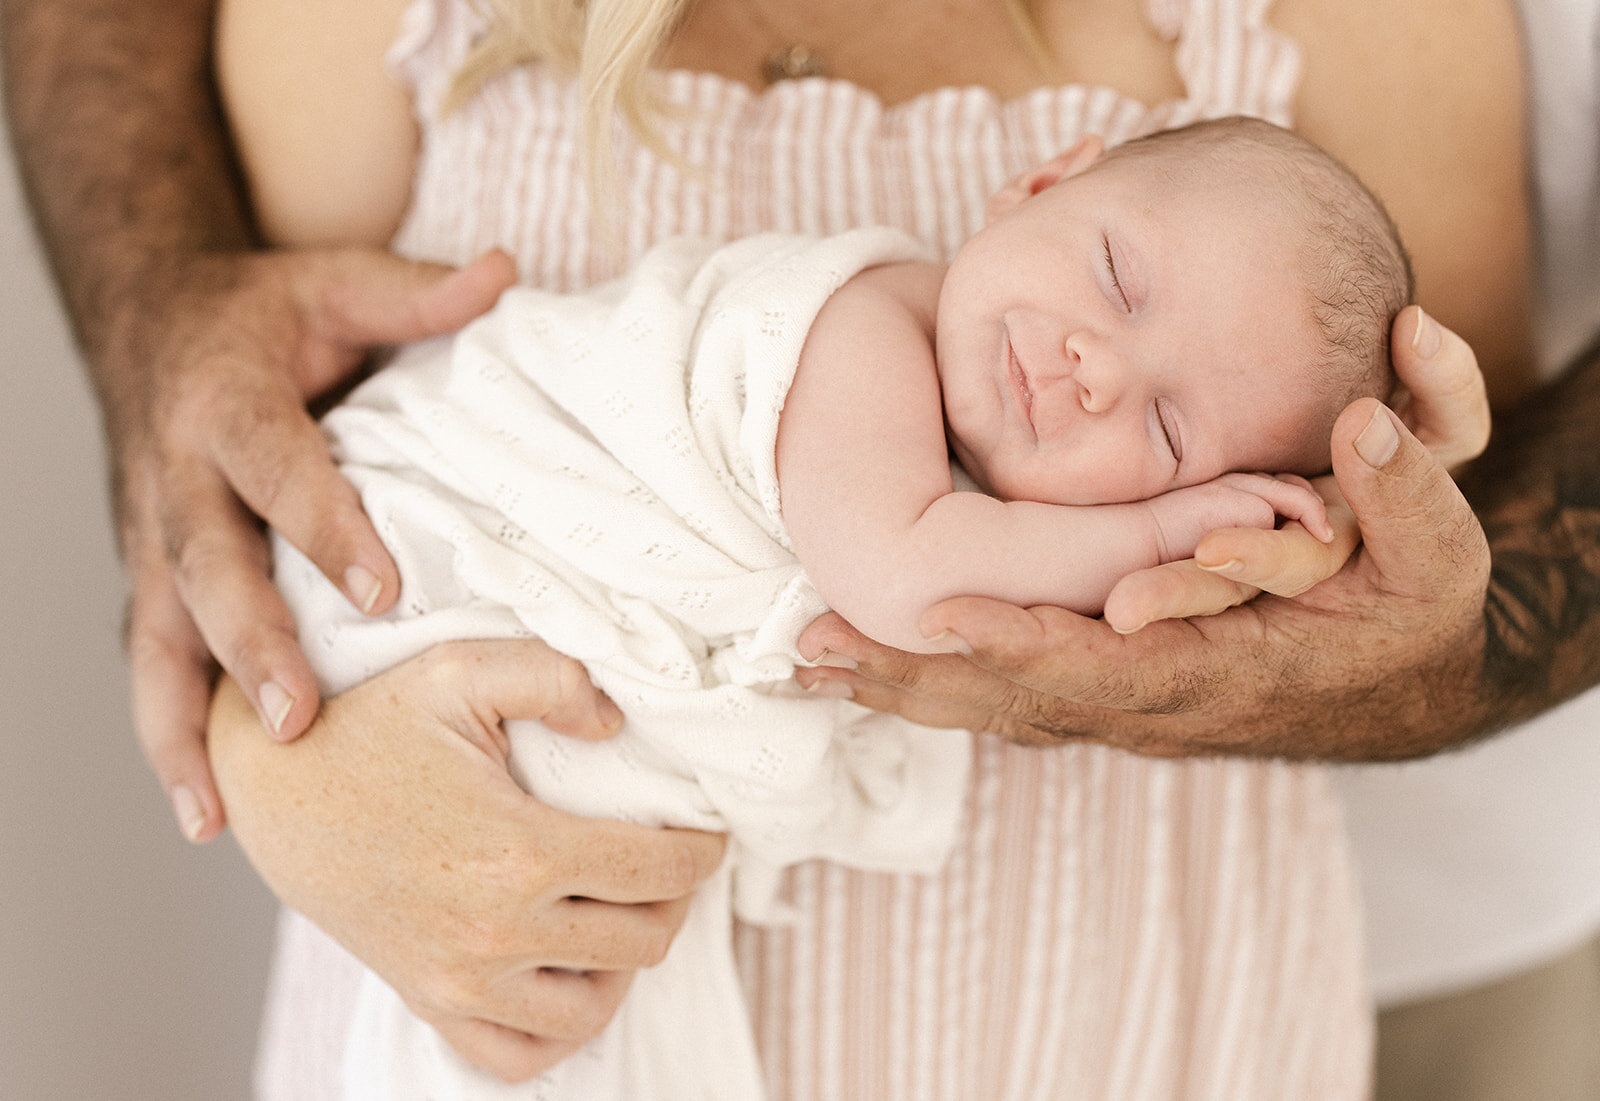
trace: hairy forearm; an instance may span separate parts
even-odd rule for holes
[[[1514,412],[1498,420],[1490,448],[1462,479],[1462,487],[1482,522],[1492,553],[1492,571],[1484,614],[1485,640],[1478,693],[1483,704],[1482,726],[1488,730],[1530,716],[1600,682],[1600,343],[1598,339],[1556,383],[1535,393]]]
[[[30,202],[79,339],[104,402],[114,404],[126,382],[115,374],[140,357],[105,353],[120,340],[123,320],[163,284],[163,273],[176,259],[249,243],[251,231],[210,75],[211,0],[3,0],[0,32],[11,133]]]

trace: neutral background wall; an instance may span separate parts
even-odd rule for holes
[[[228,837],[199,850],[182,841],[137,748],[128,715],[127,682],[118,641],[122,584],[111,541],[97,416],[24,213],[7,140],[0,156],[0,1097],[10,1101],[225,1101],[247,1097],[253,1034],[264,976],[273,905]]]

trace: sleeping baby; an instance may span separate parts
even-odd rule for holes
[[[324,420],[333,449],[401,568],[402,596],[387,617],[365,619],[304,558],[279,539],[277,573],[325,692],[336,693],[447,638],[533,636],[578,659],[627,717],[618,736],[598,743],[566,738],[531,722],[508,724],[508,768],[537,799],[575,813],[729,833],[726,865],[702,888],[664,963],[639,975],[610,1026],[581,1051],[530,1083],[505,1084],[465,1063],[371,974],[345,1052],[345,1097],[378,1101],[519,1098],[757,1100],[764,1089],[732,956],[730,920],[783,921],[779,873],[802,859],[913,873],[937,868],[958,828],[971,746],[966,732],[926,729],[794,686],[799,630],[830,606],[878,640],[907,649],[936,649],[916,628],[928,605],[964,593],[1096,613],[1123,575],[1188,556],[1208,530],[1291,521],[1331,538],[1323,504],[1304,478],[1328,468],[1330,425],[1350,400],[1389,392],[1388,325],[1410,296],[1409,264],[1383,208],[1349,173],[1305,141],[1267,123],[1231,118],[1152,135],[1105,152],[1093,138],[1015,180],[991,200],[988,224],[945,265],[900,231],[874,228],[822,239],[767,235],[725,245],[675,240],[648,252],[629,277],[574,296],[515,289],[456,338],[409,348]]]

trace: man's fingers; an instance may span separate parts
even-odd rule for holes
[[[937,612],[953,601],[931,607],[918,624],[932,645],[949,651],[944,654],[913,654],[881,644],[862,634],[836,613],[827,613],[811,623],[799,636],[800,655],[823,666],[842,666],[876,682],[936,699],[959,698],[976,707],[1001,704],[1004,684],[960,656],[970,650],[969,644],[937,619]],[[801,686],[817,684],[816,673],[802,669],[796,673]]]
[[[226,486],[203,470],[190,470],[188,476],[170,479],[167,500],[168,558],[172,565],[177,589],[210,653],[240,684],[254,704],[265,727],[281,740],[289,740],[302,733],[316,713],[319,693],[315,676],[299,647],[295,622],[267,573],[267,556],[260,531],[242,511]]]
[[[1385,590],[1420,600],[1438,600],[1441,581],[1446,579],[1480,592],[1488,584],[1489,552],[1481,526],[1441,462],[1411,434],[1391,411],[1373,399],[1362,399],[1343,411],[1333,430],[1333,465],[1340,487],[1359,522],[1365,546],[1364,564],[1375,571],[1374,583]]]
[[[508,255],[496,249],[460,269],[407,260],[386,253],[352,250],[330,257],[327,264],[311,271],[307,288],[301,292],[315,329],[337,342],[359,347],[410,342],[454,332],[489,309],[506,289],[516,282],[516,267]]]
[[[162,562],[141,562],[141,583],[134,603],[130,607],[126,641],[132,684],[133,717],[141,747],[169,800],[181,831],[190,841],[201,842],[215,837],[226,821],[206,755],[204,736],[210,693],[211,661],[197,632],[189,620]]]
[[[1480,455],[1487,443],[1490,429],[1490,412],[1484,379],[1470,346],[1456,334],[1442,326],[1414,305],[1401,311],[1392,327],[1391,350],[1395,370],[1410,396],[1404,419],[1417,438],[1449,469]]]
[[[1160,565],[1125,577],[1114,586],[1105,603],[1103,619],[1120,634],[1131,633],[1156,620],[1213,615],[1252,598],[1260,590],[1234,579],[1232,564],[1224,573],[1205,569],[1194,558]],[[1255,529],[1230,529],[1265,535],[1279,534]]]
[[[218,395],[213,412],[218,427],[211,435],[211,458],[225,480],[250,511],[267,522],[310,559],[355,607],[368,614],[382,613],[392,605],[399,592],[398,571],[361,505],[358,494],[334,466],[324,437],[291,387],[284,385]]]
[[[922,616],[918,628],[935,643],[944,642],[952,655],[916,655],[885,647],[859,634],[833,612],[817,619],[801,635],[800,653],[807,656],[821,651],[856,663],[843,679],[858,702],[918,718],[932,725],[955,725],[1029,740],[1028,729],[1058,731],[1064,725],[1054,709],[1057,702],[1083,697],[1097,700],[1108,693],[1107,674],[1124,641],[1101,621],[1049,606],[1025,608],[982,597],[958,597],[933,605]],[[893,694],[880,698],[867,681],[927,699],[929,704],[915,705]],[[815,671],[800,670],[796,677],[803,685],[821,676]]]
[[[1267,591],[1282,596],[1297,596],[1339,572],[1360,542],[1360,532],[1352,512],[1342,501],[1329,505],[1328,514],[1335,538],[1326,544],[1295,523],[1276,530],[1230,529],[1208,534],[1196,548],[1195,561],[1204,571],[1233,580],[1253,591]]]

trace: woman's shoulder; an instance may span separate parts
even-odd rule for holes
[[[398,224],[409,196],[418,139],[408,92],[390,74],[386,60],[411,0],[223,0],[219,8],[216,65],[223,101],[245,171],[258,220],[269,239],[281,244],[386,243]]]

